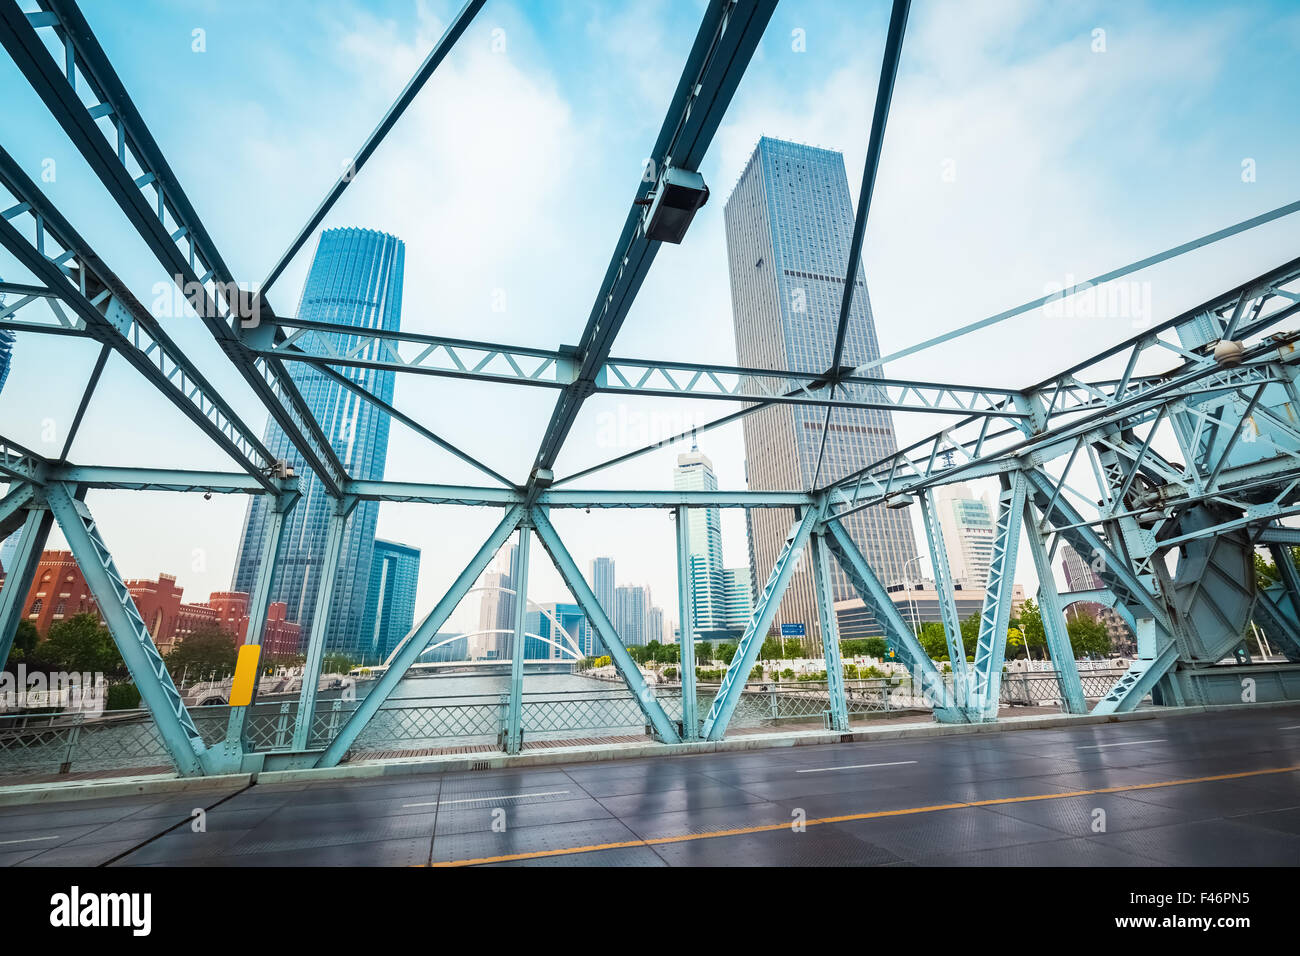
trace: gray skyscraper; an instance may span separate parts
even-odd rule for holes
[[[717,508],[687,508],[687,547],[690,571],[693,632],[698,639],[707,641],[735,639],[743,632],[752,598],[749,583],[749,569],[729,569],[724,567],[720,512]],[[690,453],[679,455],[674,473],[674,490],[717,491],[718,484],[710,459],[693,446]],[[739,589],[740,593],[732,594],[732,589]]]
[[[831,364],[854,218],[842,153],[763,137],[759,142],[724,208],[738,364],[750,367],[823,373]],[[780,405],[750,415],[744,419],[748,485],[753,490],[805,489],[813,484],[826,410],[817,407]],[[898,450],[892,418],[887,411],[837,409],[831,419],[818,484],[835,479]],[[904,581],[918,553],[907,512],[874,507],[845,519],[845,526],[885,586]],[[759,508],[750,514],[751,552],[755,579],[761,588],[784,542],[793,517],[789,511]],[[858,365],[880,356],[863,270],[859,266],[841,364]],[[777,615],[777,623],[803,623],[810,639],[818,634],[816,603],[808,562],[800,562]],[[837,567],[833,571],[836,600],[853,596],[848,580]]]
[[[638,646],[647,644],[647,633],[649,621],[650,598],[648,590],[641,586],[620,586],[615,589],[615,609],[612,622],[617,633],[625,646]]]
[[[366,229],[329,229],[321,235],[297,313],[302,318],[335,325],[396,330],[400,324],[405,245],[393,237]],[[270,600],[286,602],[288,619],[300,622],[304,641],[311,636],[321,566],[324,556],[330,500],[320,482],[276,423],[269,421],[264,441],[273,454],[288,461],[300,477],[301,498],[286,520]],[[379,480],[384,477],[390,417],[304,363],[290,363],[291,374],[347,471],[354,479]],[[378,502],[360,502],[347,522],[336,574],[325,644],[328,650],[358,656],[363,646],[363,616],[370,579]],[[269,496],[251,496],[233,579],[233,590],[251,591],[269,521]],[[394,372],[350,367],[340,372],[390,404],[393,398]],[[355,336],[333,332],[308,332],[331,339],[334,348],[349,352],[358,346]]]

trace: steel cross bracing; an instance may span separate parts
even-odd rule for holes
[[[237,345],[247,326],[275,316],[268,303],[240,289],[75,3],[58,0],[40,0],[41,12],[26,15],[14,0],[0,1],[0,42],[134,226],[234,364],[309,465],[333,494],[347,478],[344,468],[287,371],[277,360],[252,356]],[[58,64],[39,34],[41,30],[51,32],[64,61]],[[95,104],[86,106],[82,90]]]
[[[659,245],[645,235],[643,204],[662,186],[666,168],[696,172],[776,6],[774,0],[710,1],[578,345],[539,349],[413,333],[344,328],[277,315],[264,294],[304,245],[482,8],[482,0],[468,1],[259,288],[240,289],[77,6],[68,0],[40,0],[38,13],[0,0],[0,41],[31,85],[331,498],[329,561],[336,560],[346,518],[358,500],[500,508],[502,520],[434,608],[397,649],[375,687],[324,744],[313,745],[315,681],[305,680],[289,751],[254,754],[240,713],[232,715],[224,747],[203,747],[82,499],[89,490],[272,494],[281,517],[296,501],[297,487],[184,354],[11,158],[0,150],[0,183],[11,197],[0,214],[0,240],[35,280],[0,276],[0,328],[94,339],[103,345],[61,455],[46,458],[0,435],[0,535],[20,533],[15,570],[0,595],[0,649],[6,653],[22,609],[18,603],[55,518],[62,525],[179,771],[191,774],[269,766],[330,766],[342,759],[511,534],[536,535],[604,642],[655,738],[668,742],[723,735],[802,552],[810,554],[821,632],[837,642],[828,563],[833,557],[943,721],[978,721],[995,716],[1018,541],[1023,526],[1039,578],[1044,627],[1068,712],[1086,708],[1064,625],[1064,602],[1091,599],[1115,608],[1137,632],[1140,659],[1093,710],[1130,710],[1149,692],[1168,700],[1193,699],[1195,690],[1175,678],[1204,645],[1194,604],[1214,582],[1176,578],[1163,559],[1174,550],[1199,550],[1195,565],[1222,570],[1241,552],[1209,553],[1221,540],[1271,542],[1279,558],[1300,536],[1278,520],[1300,512],[1300,434],[1293,319],[1300,308],[1300,259],[1292,260],[1026,389],[884,378],[881,364],[1081,291],[1087,282],[854,368],[839,366],[851,298],[843,296],[832,365],[825,371],[782,370],[610,357]],[[689,508],[788,508],[798,515],[708,714],[675,724],[646,683],[549,519],[555,508],[659,508],[675,512],[680,529]],[[589,490],[557,487],[682,438],[689,432],[554,480],[551,470],[586,398],[595,393],[705,399],[743,406],[701,428],[716,428],[780,404],[865,408],[952,417],[944,430],[828,485],[782,491]],[[350,366],[553,389],[558,401],[527,479],[513,482],[345,376]],[[110,352],[117,352],[228,453],[240,471],[105,466],[67,461],[68,449]],[[352,480],[298,392],[289,364],[307,364],[492,479],[494,486]],[[841,521],[861,508],[915,504],[920,499],[952,662],[951,684],[931,660]],[[993,477],[1001,481],[993,578],[983,610],[975,662],[967,667],[931,490],[949,482]],[[848,269],[857,272],[909,6],[899,0],[892,7]],[[1262,621],[1292,643],[1300,639],[1300,582],[1293,573],[1256,603]],[[1096,563],[1103,590],[1057,595],[1050,564],[1063,542]],[[1119,277],[1299,211],[1295,202],[1106,273],[1101,280]],[[827,727],[849,727],[837,647],[827,646]],[[522,675],[512,685],[506,749],[520,747]],[[276,568],[267,560],[255,585],[258,620]],[[318,673],[324,646],[314,638],[308,648],[309,678]],[[689,607],[689,578],[679,553],[679,606]],[[329,591],[322,589],[316,619],[328,618]],[[1210,608],[1222,627],[1239,622],[1217,606]],[[1232,598],[1250,604],[1254,593],[1239,585]]]

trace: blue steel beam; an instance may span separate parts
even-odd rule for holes
[[[295,721],[292,749],[296,752],[307,751],[314,721],[319,682],[323,666],[325,643],[333,602],[333,591],[346,525],[357,499],[349,497],[344,499],[332,499],[328,518],[323,560],[318,575],[318,587]]]
[[[468,0],[451,22],[403,90],[362,146],[313,214],[260,285],[259,294],[264,296],[276,280],[319,225],[349,185],[357,176],[368,160],[469,26],[487,0]]]
[[[260,646],[278,563],[277,559],[281,549],[288,516],[300,497],[296,491],[278,497],[273,501],[249,600],[248,609],[249,621],[243,643],[247,646]],[[231,707],[228,715],[226,735],[220,757],[227,772],[239,772],[242,768],[242,760],[252,749],[245,735],[245,726],[248,709],[256,699],[260,677],[255,677],[250,705]],[[259,656],[258,676],[262,670]]]
[[[69,0],[40,0],[44,13],[33,22],[14,0],[0,0],[0,42],[177,286],[183,289],[199,316],[241,374],[330,493],[337,494],[348,475],[285,367],[276,359],[254,358],[240,348],[240,331],[275,317],[266,299],[257,299],[258,312],[254,313],[252,300],[238,285],[79,9]],[[36,30],[54,29],[64,53],[64,64],[56,63]],[[101,121],[112,127],[113,139],[108,138]],[[83,100],[83,94],[98,104],[91,109]]]
[[[1013,594],[1015,567],[1026,496],[1025,482],[1020,473],[1014,473],[1005,481],[1000,497],[986,593],[980,619],[979,631],[968,699],[968,712],[987,721],[997,719],[1000,696],[1000,686]]]
[[[765,586],[758,599],[731,661],[703,723],[702,736],[709,740],[722,740],[739,700],[794,571],[800,560],[811,533],[821,519],[821,507],[814,506],[806,509],[792,527],[770,573]]]
[[[1054,575],[1033,505],[1024,501],[1024,523],[1037,578],[1039,582],[1038,603],[1049,655],[1055,667],[1061,687],[1064,708],[1068,713],[1079,714],[1088,712],[1061,600],[1056,588]]]
[[[319,767],[334,767],[344,758],[360,733],[387,700],[412,666],[424,651],[505,542],[515,530],[525,512],[521,506],[513,506],[508,511],[435,607],[403,641],[384,673],[354,711],[315,763]]]
[[[568,588],[603,642],[615,668],[631,692],[651,727],[661,741],[671,743],[680,742],[680,737],[675,726],[654,696],[653,688],[645,683],[637,663],[633,661],[592,590],[556,532],[543,508],[532,508],[531,522],[539,540],[548,553]]]
[[[941,723],[968,723],[970,719],[963,710],[961,697],[955,700],[931,659],[921,646],[915,633],[902,618],[896,606],[841,522],[827,520],[824,526],[827,531],[825,543],[858,594],[884,630],[887,641],[907,664],[915,682],[919,682],[925,695],[934,703],[934,715]]]
[[[580,409],[596,384],[596,377],[608,357],[615,338],[658,251],[659,243],[648,239],[644,233],[641,202],[652,192],[662,171],[669,167],[695,172],[699,166],[775,8],[775,0],[757,0],[739,5],[725,0],[710,0],[650,158],[655,176],[644,175],[637,186],[635,197],[575,354],[577,374],[558,401],[535,459],[533,475],[539,477],[551,470]]]
[[[700,729],[696,694],[695,649],[693,603],[689,551],[688,509],[679,507],[674,511],[676,543],[677,584],[680,628],[680,658],[682,697],[682,736],[685,741],[699,740]]]
[[[18,545],[9,567],[5,567],[6,576],[4,584],[0,589],[0,669],[4,666],[12,647],[18,625],[24,615],[24,602],[32,584],[54,518],[49,509],[39,503],[18,513],[26,515],[18,532]],[[0,508],[12,497],[13,492],[0,502]],[[0,541],[8,536],[0,533]],[[22,486],[31,492],[30,486]]]
[[[203,775],[211,758],[123,581],[89,511],[83,501],[73,496],[65,485],[55,483],[45,487],[46,500],[66,539],[102,616],[145,704],[153,716],[155,726],[179,774],[183,776]]]
[[[825,530],[814,530],[809,539],[809,556],[813,573],[821,638],[826,668],[828,703],[828,729],[843,733],[849,731],[846,691],[837,620],[834,604],[834,587],[829,560],[829,550],[824,541]]]
[[[526,645],[526,632],[530,531],[526,524],[521,523],[514,572],[511,581],[514,591],[514,613],[511,652],[511,665],[504,747],[505,753],[518,754],[522,746],[524,660]]]
[[[27,519],[27,514],[31,506],[42,507],[37,495],[38,484],[28,481],[13,481],[2,498],[0,498],[0,543],[21,529]]]
[[[930,553],[942,624],[949,653],[949,659],[956,688],[968,688],[967,663],[964,643],[954,597],[954,584],[941,527],[936,520],[934,512],[935,504],[932,490],[927,488],[918,496],[924,529]]]
[[[831,377],[830,393],[833,399],[841,374],[841,364],[866,227],[883,145],[883,139],[890,108],[910,6],[910,0],[894,0],[886,37],[859,197],[851,240],[831,362],[827,375]],[[818,486],[833,410],[827,407],[811,487]]]
[[[92,337],[115,350],[223,450],[251,474],[265,477],[275,461],[266,447],[174,343],[151,314],[102,261],[52,203],[39,190],[8,152],[0,147],[0,183],[20,201],[23,214],[31,216],[38,224],[35,243],[16,228],[8,215],[0,217],[0,242],[30,271],[71,308],[92,333]]]

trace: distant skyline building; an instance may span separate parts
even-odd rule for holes
[[[982,589],[986,587],[992,559],[995,530],[994,514],[987,495],[976,496],[965,482],[938,486],[935,492],[935,509],[943,537],[953,583],[963,588]]]
[[[624,646],[644,646],[647,642],[647,636],[650,602],[649,589],[643,586],[628,585],[615,587],[615,611],[613,625]]]
[[[365,329],[400,329],[405,245],[393,236],[361,228],[328,229],[321,234],[296,315],[303,319]],[[286,460],[299,476],[301,499],[286,518],[270,600],[286,603],[289,618],[300,622],[304,641],[312,636],[331,502],[321,483],[276,423],[269,420],[264,441],[274,457]],[[290,372],[303,397],[349,474],[356,480],[383,480],[391,421],[386,413],[305,363],[290,363]],[[324,642],[326,651],[358,656],[370,631],[363,622],[373,554],[379,502],[363,501],[357,504],[346,526],[334,582],[329,619]],[[252,592],[265,536],[269,532],[271,497],[250,496],[231,589]],[[394,373],[388,369],[346,368],[338,372],[389,404],[393,401]],[[328,340],[332,348],[350,353],[360,345],[354,335],[313,331],[305,334]]]
[[[615,563],[613,558],[606,556],[599,556],[590,561],[589,583],[598,602],[613,623],[615,605]],[[593,656],[600,656],[605,653],[604,644],[592,626]]]
[[[847,268],[854,215],[843,157],[840,152],[761,137],[724,208],[738,365],[749,367],[824,373],[831,363]],[[885,410],[837,409],[831,417],[821,467],[817,468],[826,413],[823,408],[780,404],[746,416],[744,426],[748,488],[755,490],[791,490],[826,484],[895,452],[898,446],[891,414]],[[886,588],[905,580],[907,567],[918,554],[909,517],[905,511],[873,507],[844,519],[844,525]],[[786,539],[794,516],[785,509],[754,509],[750,514],[752,576],[758,589],[763,585]],[[859,263],[841,365],[859,366],[880,356],[864,273]],[[810,562],[800,561],[774,622],[804,624],[810,650],[821,645]],[[854,595],[846,576],[832,561],[834,598],[841,601]],[[881,378],[882,370],[876,367],[863,374]]]
[[[657,606],[652,606],[649,611],[647,629],[647,643],[654,641],[661,643],[666,643],[665,628],[665,621],[663,609]]]
[[[504,659],[511,636],[498,632],[501,617],[500,608],[504,595],[501,589],[509,586],[509,575],[499,572],[487,572],[480,577],[479,585],[483,590],[480,603],[479,627],[469,644],[471,659]]]
[[[0,391],[2,391],[11,369],[13,347],[16,341],[16,333],[11,329],[0,329]],[[0,294],[0,307],[4,306],[4,297]]]
[[[421,553],[416,547],[376,538],[371,566],[371,572],[359,649],[365,662],[383,662],[412,629]]]
[[[525,660],[553,660],[569,662],[575,661],[574,652],[586,657],[591,657],[590,631],[586,617],[578,605],[566,602],[555,602],[542,605],[526,614],[526,629]],[[557,621],[565,633],[560,633],[556,626]]]
[[[749,569],[724,568],[720,508],[687,508],[687,547],[691,584],[690,589],[693,631],[697,639],[709,641],[740,637],[749,614],[746,610],[737,628],[738,608],[752,606]],[[711,460],[693,444],[689,453],[679,455],[673,473],[674,489],[681,491],[716,491],[718,484]],[[742,593],[732,595],[733,588],[743,588]]]

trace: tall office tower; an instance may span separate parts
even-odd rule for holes
[[[500,658],[509,658],[512,652],[513,634],[515,623],[515,608],[517,584],[519,580],[519,554],[517,544],[511,544],[504,557],[501,586],[504,590],[500,592],[500,597],[497,607],[497,618],[494,627],[499,631],[497,643]]]
[[[585,616],[579,606],[571,603],[560,602],[543,604],[526,614],[526,629],[525,660],[556,660],[570,662],[575,660],[575,654],[591,658],[590,633]]]
[[[648,628],[649,590],[641,586],[620,586],[615,589],[615,610],[613,622],[617,633],[625,646],[643,645],[647,643],[646,633]]]
[[[724,625],[727,630],[742,634],[753,611],[753,595],[751,589],[751,569],[747,566],[739,568],[728,568],[725,573],[727,578],[726,599]]]
[[[995,528],[994,514],[987,495],[976,496],[965,482],[939,486],[935,493],[935,508],[943,537],[953,583],[965,589],[981,589],[986,588],[992,559]],[[915,572],[914,581],[920,578],[919,567]]]
[[[613,623],[615,604],[615,561],[610,557],[601,556],[591,560],[589,577],[592,589],[598,602]],[[605,652],[604,645],[594,627],[588,621],[588,629],[592,636],[593,647],[592,656],[602,656]]]
[[[741,366],[821,373],[831,366],[854,218],[842,153],[763,137],[757,145],[724,208],[738,362]],[[812,406],[779,405],[751,414],[744,419],[748,485],[752,490],[807,489],[814,483],[826,409]],[[832,415],[817,485],[823,485],[897,451],[892,415],[883,410],[839,409]],[[879,507],[857,512],[843,523],[881,581],[887,586],[906,580],[906,572],[918,553],[907,512]],[[863,270],[859,265],[841,363],[854,367],[880,356]],[[790,511],[757,508],[751,515],[754,577],[761,589],[783,545],[793,519]],[[810,650],[820,645],[814,588],[808,562],[801,560],[778,611],[776,623],[804,624]],[[847,578],[836,565],[832,570],[835,600],[854,596]],[[881,377],[878,367],[865,374]]]
[[[1136,653],[1136,645],[1133,632],[1117,610],[1100,602],[1075,601],[1065,607],[1066,617],[1071,619],[1081,612],[1096,618],[1104,624],[1110,637],[1113,649],[1124,652],[1131,650]],[[1103,589],[1105,586],[1095,569],[1070,545],[1063,542],[1061,546],[1063,569],[1067,587],[1072,593]]]
[[[383,662],[412,629],[421,554],[420,550],[400,543],[375,539],[369,586],[360,644],[363,661]]]
[[[405,245],[395,237],[365,229],[329,229],[321,235],[296,314],[303,319],[356,328],[398,330],[400,323]],[[289,619],[300,621],[304,641],[311,639],[331,503],[325,489],[280,428],[270,422],[264,440],[274,457],[285,459],[300,476],[301,499],[286,519],[270,599],[287,604]],[[352,479],[381,480],[384,476],[389,430],[389,416],[307,364],[289,363],[292,377]],[[369,629],[362,621],[370,578],[378,502],[360,502],[348,521],[335,577],[325,643],[326,650],[356,656]],[[264,536],[268,533],[270,496],[251,496],[231,589],[252,592]],[[387,403],[393,402],[394,372],[350,367],[340,373]],[[345,333],[312,331],[336,350],[350,352],[361,346],[356,337]]]

